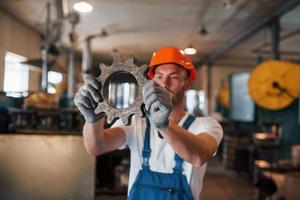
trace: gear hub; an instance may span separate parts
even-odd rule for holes
[[[96,79],[101,83],[102,87],[110,78],[112,74],[123,73],[129,73],[136,79],[137,85],[136,95],[134,100],[132,104],[125,108],[117,108],[111,105],[105,97],[103,93],[103,87],[101,92],[102,97],[104,97],[102,102],[98,103],[98,105],[95,111],[96,114],[103,112],[107,115],[107,123],[111,124],[115,122],[119,118],[121,119],[124,125],[128,125],[131,123],[131,119],[134,114],[140,117],[144,116],[142,109],[143,102],[142,93],[142,89],[144,85],[148,82],[148,80],[145,75],[148,69],[147,65],[138,66],[134,64],[134,57],[130,56],[127,60],[123,60],[118,54],[113,57],[113,62],[111,66],[108,66],[102,63],[100,65],[101,75]]]

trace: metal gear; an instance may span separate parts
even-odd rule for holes
[[[142,109],[143,102],[142,93],[142,89],[145,84],[149,81],[145,76],[148,66],[146,65],[138,66],[134,64],[134,57],[130,56],[127,60],[123,60],[118,54],[113,57],[113,62],[111,66],[108,66],[102,63],[100,64],[100,68],[101,72],[100,76],[96,78],[101,84],[103,86],[110,75],[114,73],[123,72],[127,72],[134,76],[138,84],[137,87],[137,92],[136,97],[133,103],[128,106],[130,107],[120,109],[112,106],[107,102],[106,98],[103,98],[103,101],[99,103],[95,111],[96,114],[104,112],[107,116],[107,123],[111,124],[115,122],[119,118],[122,120],[123,124],[128,125],[131,123],[131,119],[134,114],[140,117],[144,116]],[[101,90],[101,96],[103,97],[103,90]]]

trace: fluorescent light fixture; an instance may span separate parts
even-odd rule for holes
[[[188,47],[184,49],[184,53],[188,55],[195,55],[197,52],[198,51],[194,48],[192,47]]]
[[[48,74],[48,82],[53,84],[57,84],[61,82],[63,78],[63,77],[62,73],[60,73],[53,71],[49,71]]]
[[[73,8],[74,10],[79,12],[84,13],[91,12],[93,10],[93,6],[89,3],[85,1],[82,1],[74,3]]]

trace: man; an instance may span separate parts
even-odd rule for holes
[[[190,86],[191,82],[195,79],[196,71],[189,57],[183,53],[183,51],[174,47],[168,47],[159,49],[153,53],[148,74],[151,79],[143,88],[143,99],[145,104],[146,118],[142,118],[134,117],[130,126],[123,126],[121,121],[117,121],[111,129],[103,129],[104,121],[103,114],[95,115],[93,112],[101,98],[97,90],[101,87],[95,79],[88,78],[77,94],[74,101],[76,105],[84,116],[86,121],[83,131],[84,142],[87,152],[91,154],[98,155],[117,149],[121,149],[129,146],[131,153],[131,160],[129,180],[128,196],[128,200],[139,199],[147,200],[154,199],[198,200],[201,192],[203,179],[206,167],[206,163],[215,153],[223,135],[221,126],[214,120],[208,117],[196,118],[188,115],[184,109],[184,93]]]

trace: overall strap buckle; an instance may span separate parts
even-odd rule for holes
[[[142,158],[143,156],[142,165],[144,167],[149,167],[149,163],[151,152],[151,150],[147,149],[149,150],[144,149],[142,152]]]

